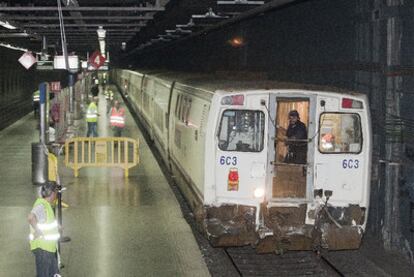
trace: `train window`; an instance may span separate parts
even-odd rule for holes
[[[182,111],[181,118],[182,122],[186,122],[186,118],[188,107],[189,98],[188,97],[184,97],[184,101]]]
[[[224,151],[254,152],[262,152],[264,144],[265,115],[262,111],[242,110],[225,110],[222,116],[218,135],[219,143],[219,148]]]
[[[180,102],[181,98],[181,94],[178,94],[177,97],[176,105],[175,110],[175,116],[178,117],[180,116],[178,114],[179,110]]]
[[[188,125],[189,120],[189,116],[192,103],[192,98],[190,97],[188,97],[186,102],[186,106],[185,113],[183,117],[184,117],[184,123]]]
[[[184,117],[187,104],[187,97],[185,96],[183,96],[181,102],[179,116],[180,121],[184,122]]]
[[[319,146],[319,151],[322,153],[360,153],[362,148],[362,137],[360,116],[358,114],[344,113],[323,113],[320,117]]]

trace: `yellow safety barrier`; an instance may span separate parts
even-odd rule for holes
[[[65,165],[73,169],[75,177],[78,177],[78,172],[81,167],[116,167],[123,168],[125,173],[125,177],[128,177],[129,169],[135,166],[139,163],[139,157],[138,153],[139,141],[130,138],[120,137],[101,137],[95,138],[79,137],[70,139],[65,142]]]

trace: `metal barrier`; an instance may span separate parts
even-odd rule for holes
[[[78,177],[78,172],[81,167],[116,167],[123,168],[125,173],[125,177],[128,177],[129,169],[135,166],[139,163],[139,157],[138,153],[139,141],[130,138],[120,137],[100,137],[96,138],[84,137],[71,138],[65,142],[65,165],[73,169],[75,177]]]

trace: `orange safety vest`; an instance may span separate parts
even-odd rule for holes
[[[112,108],[111,111],[110,122],[112,127],[117,127],[124,128],[125,126],[125,110],[122,108],[121,107],[118,111],[116,108]]]

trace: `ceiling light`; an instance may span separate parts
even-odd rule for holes
[[[99,40],[104,39],[105,39],[106,35],[106,30],[103,29],[103,26],[99,26],[99,28],[97,30],[98,38]]]
[[[243,37],[234,37],[227,42],[233,47],[238,48],[236,47],[241,47],[245,45],[245,42]]]
[[[98,39],[100,48],[101,56],[102,54],[105,58],[106,49],[105,51],[105,44],[106,30],[101,26],[99,26],[99,28],[97,30]]]
[[[12,25],[7,21],[4,21],[0,20],[0,26],[3,26],[5,28],[13,30],[18,28]]]
[[[9,44],[1,43],[0,41],[0,47],[4,47],[9,49],[25,52],[29,51],[31,50],[29,50],[25,48],[20,47]],[[37,53],[35,54],[39,55],[41,54],[40,52],[36,52],[32,51],[34,52],[31,51],[32,53]]]

